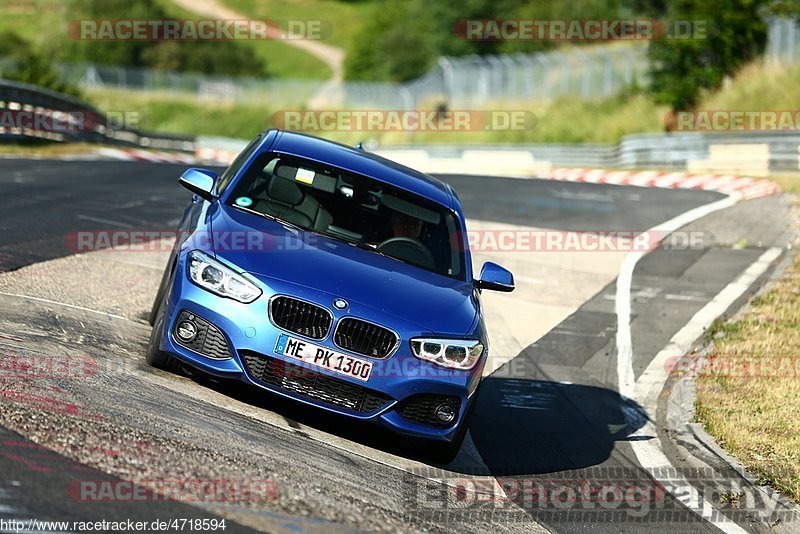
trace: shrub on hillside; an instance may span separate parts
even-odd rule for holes
[[[71,39],[63,46],[62,59],[69,61],[82,61],[99,64],[144,67],[166,70],[197,72],[212,75],[239,75],[259,77],[267,77],[266,66],[262,60],[254,57],[250,48],[236,42],[228,41],[151,41],[77,40]],[[174,18],[155,0],[72,0],[76,20],[117,20],[123,12],[126,19],[139,20],[162,20]]]
[[[80,92],[77,87],[62,82],[51,66],[48,58],[34,50],[30,43],[15,33],[7,31],[0,34],[0,57],[5,58],[9,65],[2,72],[2,78],[13,81],[28,83],[73,96],[80,97]]]
[[[685,110],[695,106],[704,90],[715,90],[721,86],[726,76],[732,75],[740,68],[763,52],[767,36],[767,26],[763,17],[769,0],[730,0],[723,10],[716,0],[678,0],[670,4],[667,28],[672,27],[674,21],[701,21],[705,23],[697,28],[703,33],[694,33],[692,38],[684,39],[664,38],[653,41],[649,48],[649,58],[651,65],[652,89],[658,102],[670,105],[673,110]]]

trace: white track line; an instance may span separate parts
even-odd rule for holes
[[[758,260],[749,266],[739,278],[729,284],[704,307],[696,313],[684,327],[674,335],[667,346],[658,353],[648,366],[637,382],[634,398],[648,413],[655,415],[659,396],[668,377],[668,359],[682,356],[690,350],[694,342],[714,320],[728,309],[740,296],[744,294],[781,254],[781,249],[774,246],[761,255]],[[670,473],[669,484],[665,484],[665,489],[691,487],[690,482],[680,475],[678,470],[670,461],[661,448],[660,438],[646,440],[632,440],[630,444],[640,464],[652,473],[659,472]],[[691,510],[724,532],[731,534],[741,534],[749,532],[719,513],[715,513],[711,504],[701,496],[693,503],[684,503]],[[656,424],[651,419],[633,436],[657,436]]]
[[[618,325],[616,337],[617,351],[617,373],[619,380],[619,393],[631,399],[634,392],[635,380],[633,368],[633,357],[630,326],[631,304],[631,284],[634,270],[639,260],[645,255],[647,251],[635,251],[627,254],[623,261],[622,267],[617,280],[615,304]],[[676,217],[649,229],[653,234],[666,236],[670,233],[713,212],[733,206],[738,202],[739,197],[734,194],[718,201],[687,211]]]
[[[14,297],[54,305],[61,306],[86,312],[105,316],[110,319],[115,319],[127,321],[139,324],[143,324],[125,317],[111,313],[93,309],[77,305],[70,304],[43,298],[20,294],[4,292],[0,292],[0,295]]]
[[[645,252],[632,252],[626,256],[617,282],[616,307],[618,325],[617,334],[617,368],[620,394],[633,399],[654,419],[657,409],[658,398],[668,377],[667,364],[669,358],[681,356],[689,350],[692,344],[714,320],[732,305],[769,267],[781,252],[781,248],[770,248],[736,280],[728,285],[692,318],[680,331],[676,333],[665,348],[657,354],[636,382],[634,372],[630,323],[631,303],[631,284],[634,268]],[[630,444],[641,466],[648,471],[670,473],[670,481],[663,486],[670,492],[675,488],[691,488],[689,481],[679,475],[679,470],[673,465],[663,451],[654,421],[650,420],[632,436],[654,438],[645,440],[631,440]],[[733,195],[719,201],[688,211],[652,229],[667,234],[713,212],[730,207],[738,202],[739,197]],[[701,496],[694,502],[684,503],[689,509],[727,534],[745,534],[747,531],[721,514],[715,512],[710,502]]]
[[[132,226],[122,222],[109,219],[91,216],[83,214],[77,214],[77,219],[93,222],[115,226],[125,228]]]

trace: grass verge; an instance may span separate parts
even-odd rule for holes
[[[656,129],[667,109],[652,104],[643,94],[631,97],[608,99],[601,102],[590,102],[571,97],[535,106],[505,106],[507,111],[523,110],[533,112],[536,118],[534,126],[523,130],[483,130],[462,132],[450,131],[309,131],[308,133],[347,143],[354,143],[373,138],[383,145],[412,144],[480,144],[541,142],[590,143],[615,142],[625,134]],[[291,104],[266,95],[263,103],[252,101],[222,103],[203,100],[190,93],[128,92],[109,89],[86,91],[87,99],[103,111],[134,111],[140,114],[143,128],[175,133],[229,136],[244,138],[252,137],[259,131],[273,126],[273,113],[282,109],[303,110],[302,103]],[[592,116],[591,125],[585,122],[588,115]],[[499,105],[492,110],[502,110]]]
[[[239,42],[240,46],[248,47],[252,52],[255,59],[266,64],[266,69],[270,76],[277,78],[309,80],[324,80],[329,78],[332,73],[330,69],[324,62],[305,51],[289,45],[279,40],[246,40]],[[175,16],[187,19],[193,19],[204,18],[195,13],[186,10],[169,0],[159,0],[162,6]]]
[[[315,21],[321,19],[323,31],[323,42],[338,47],[345,48],[363,20],[367,2],[348,2],[337,0],[223,0],[223,4],[240,13],[252,18],[280,21]]]
[[[272,110],[269,106],[256,103],[247,104],[234,102],[224,103],[204,101],[192,94],[183,95],[172,93],[146,92],[123,92],[110,90],[87,91],[88,100],[102,110],[137,112],[139,120],[138,128],[145,130],[194,135],[212,135],[247,139],[253,137],[270,122]]]
[[[726,322],[718,325],[714,334],[715,344],[709,360],[709,370],[697,378],[696,418],[717,441],[763,483],[771,486],[800,503],[800,382],[800,257],[797,257],[781,279],[751,302],[751,306],[740,320]]]
[[[577,97],[565,96],[550,102],[499,105],[488,103],[482,106],[483,110],[529,111],[536,117],[532,125],[520,130],[483,130],[463,132],[448,131],[382,132],[324,131],[310,132],[329,138],[350,143],[373,138],[383,145],[414,144],[570,143],[615,143],[628,134],[664,131],[664,120],[668,110],[666,106],[656,104],[649,95],[638,93],[597,100],[583,100]],[[272,125],[272,113],[281,109],[303,109],[304,103],[300,101],[295,103],[281,102],[279,95],[264,95],[264,103],[243,102],[220,105],[188,96],[129,93],[108,91],[88,96],[102,109],[139,111],[150,119],[149,128],[162,128],[176,133],[222,135],[240,132],[236,137],[246,137]],[[800,109],[800,92],[790,90],[800,85],[800,65],[787,68],[757,62],[747,67],[719,92],[705,96],[698,108],[702,110],[784,110]],[[434,110],[434,102],[430,104],[421,108]]]
[[[61,60],[69,60],[58,55],[58,43],[69,38],[67,34],[68,23],[78,16],[70,10],[70,0],[5,0],[0,3],[0,32],[11,31],[33,43],[37,49],[54,54]],[[325,63],[308,53],[278,40],[256,40],[239,43],[252,50],[255,59],[265,63],[269,75],[278,78],[313,80],[325,80],[331,76],[331,71]],[[172,16],[177,18],[196,19],[198,15],[180,8],[170,0],[158,0],[159,4]],[[313,18],[307,14],[300,19]]]

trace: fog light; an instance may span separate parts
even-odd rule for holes
[[[196,338],[197,334],[197,327],[193,322],[189,321],[182,321],[177,325],[176,332],[178,336],[182,341],[187,342],[191,342]]]
[[[438,420],[443,423],[449,423],[454,420],[456,414],[454,409],[451,405],[447,404],[440,404],[435,410],[435,415]]]

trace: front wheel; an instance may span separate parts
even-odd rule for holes
[[[433,462],[444,465],[451,463],[459,453],[467,432],[469,420],[464,420],[460,426],[456,434],[452,440],[448,442],[428,441],[425,445],[427,455]]]
[[[161,281],[160,283],[148,317],[148,323],[152,326],[154,326],[157,318],[161,303],[170,283],[172,280],[172,275],[175,270],[175,263],[171,261],[164,270]]]
[[[145,358],[147,362],[150,366],[170,372],[174,372],[178,371],[180,367],[180,363],[177,359],[159,349],[159,342],[163,335],[164,327],[166,320],[165,314],[166,292],[165,292],[155,308],[153,329],[152,329]]]

